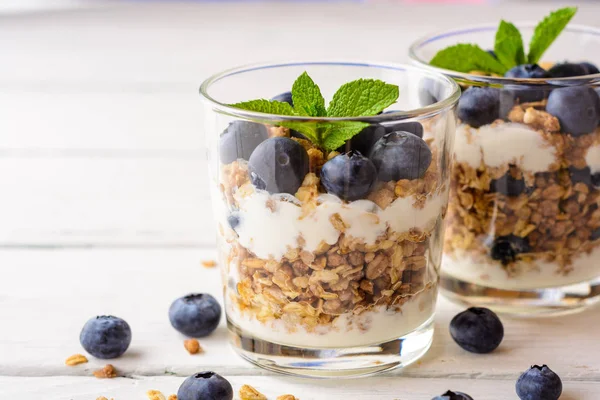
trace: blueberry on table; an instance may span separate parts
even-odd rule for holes
[[[432,400],[472,400],[474,399],[470,396],[464,393],[460,392],[454,392],[449,390],[443,394],[439,396],[434,397]]]
[[[514,67],[505,73],[505,77],[512,78],[540,79],[541,78],[550,78],[550,73],[536,64],[524,64]],[[506,88],[510,90],[516,99],[518,99],[520,103],[538,101],[543,99],[548,96],[549,91],[547,90],[539,89],[533,86],[516,89],[507,84]]]
[[[131,328],[123,319],[112,316],[98,316],[89,320],[84,326],[80,334],[80,342],[83,347],[88,353],[97,358],[104,359],[111,359],[116,358],[125,353],[131,343],[132,337]]]
[[[535,365],[523,373],[518,379],[516,383],[516,392],[520,400],[558,400],[562,392],[562,383],[560,377],[546,365],[539,366]]]
[[[432,153],[425,141],[417,136],[409,132],[399,131],[395,131],[387,134],[377,141],[370,153],[369,157],[377,169],[379,180],[384,182],[395,181],[402,179],[409,179],[409,180],[421,178],[425,173],[430,165],[432,160]]]
[[[359,152],[352,151],[346,154],[341,154],[326,162],[323,166],[321,172],[321,182],[328,193],[334,194],[343,199],[348,201],[352,201],[364,198],[368,195],[377,178],[377,171],[372,161],[365,157]]]
[[[518,254],[525,253],[531,251],[530,246],[526,238],[522,238],[513,234],[509,235],[496,237],[493,241],[490,252],[490,255],[492,259],[500,261],[503,265],[507,265],[515,261]]]
[[[462,348],[470,352],[483,354],[491,352],[499,346],[504,336],[504,330],[502,322],[494,312],[486,308],[471,307],[455,316],[450,323],[450,333],[455,342]]]
[[[289,104],[289,105],[293,107],[294,106],[293,104],[292,93],[288,91],[289,92],[285,92],[271,98],[271,100],[276,101],[284,102]]]
[[[295,194],[309,170],[309,158],[305,149],[297,142],[291,139],[282,137],[273,137],[260,144],[255,150],[250,158],[248,166],[252,183],[259,189],[267,190],[270,193],[284,193]]]
[[[458,118],[464,123],[476,128],[491,123],[500,117],[500,90],[495,88],[483,87],[470,87],[462,93],[458,105]]]
[[[337,149],[340,152],[344,152],[354,150],[364,154],[368,154],[376,142],[387,133],[386,128],[378,124],[374,124],[369,126],[368,126],[356,135],[351,138],[345,145]]]
[[[188,377],[181,385],[178,390],[177,395],[178,400],[233,400],[233,389],[230,383],[223,377],[213,372],[200,372]]]
[[[551,77],[556,78],[571,77],[587,75],[588,73],[588,68],[582,64],[574,63],[560,63],[555,65],[548,71]]]
[[[212,333],[217,327],[220,321],[221,315],[221,307],[215,298],[209,294],[190,294],[174,301],[169,308],[169,319],[173,327],[178,331],[187,336],[197,338],[206,336]]]
[[[492,180],[490,184],[490,192],[494,192],[506,195],[507,196],[517,196],[524,192],[526,188],[525,183],[523,179],[517,179],[512,176],[508,171],[507,173],[498,179]]]
[[[570,134],[573,136],[581,136],[593,132],[597,127],[600,121],[600,98],[597,92],[591,88],[582,86],[575,86],[571,87],[565,87],[553,90],[548,99],[546,111],[558,118],[561,126],[561,132]]]
[[[581,65],[582,66],[586,69],[587,74],[596,74],[600,73],[600,70],[594,64],[587,62],[582,62]]]
[[[220,159],[223,164],[228,164],[239,159],[249,160],[252,153],[259,144],[268,138],[268,133],[267,129],[264,125],[247,121],[233,121],[225,131],[221,134],[219,144]]]
[[[403,131],[412,133],[422,139],[424,131],[423,126],[420,122],[412,121],[410,122],[402,122],[390,124],[385,124],[386,133],[390,133],[396,131]]]

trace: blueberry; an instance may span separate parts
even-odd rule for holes
[[[289,92],[285,92],[271,98],[271,100],[283,102],[290,104],[290,106],[294,106],[292,97],[292,93],[288,91]]]
[[[555,78],[572,77],[586,75],[588,74],[588,68],[582,64],[572,63],[560,63],[555,65],[548,71],[551,77]]]
[[[568,168],[570,179],[573,184],[579,183],[583,183],[587,185],[587,186],[591,186],[592,182],[592,177],[590,168],[586,167],[582,169],[580,169],[570,166]]]
[[[172,325],[176,330],[185,335],[191,337],[203,337],[212,333],[217,327],[220,321],[221,315],[221,307],[215,298],[209,294],[190,294],[174,301],[169,308],[169,318]]]
[[[509,235],[496,237],[493,241],[491,248],[490,255],[492,259],[501,261],[502,265],[507,265],[515,261],[518,254],[525,253],[531,251],[530,246],[526,238],[522,238],[511,234]]]
[[[521,400],[558,400],[562,392],[562,383],[560,377],[546,365],[541,366],[535,365],[523,373],[518,379],[516,383],[516,393]]]
[[[587,62],[582,62],[580,65],[584,67],[586,70],[587,74],[596,74],[600,73],[600,70],[594,64]]]
[[[371,151],[369,157],[377,169],[379,180],[386,182],[389,181],[396,181],[402,179],[417,179],[422,177],[431,163],[432,159],[432,153],[425,141],[412,133],[401,131],[395,131],[387,134],[376,142]]]
[[[491,352],[499,346],[504,336],[504,329],[502,323],[496,314],[492,311],[486,308],[471,307],[455,316],[450,323],[450,333],[455,342],[462,348],[470,352],[483,354]]]
[[[181,385],[178,390],[177,395],[178,400],[233,400],[233,389],[230,383],[223,377],[213,372],[200,372],[188,377]]]
[[[591,175],[591,184],[597,188],[599,188],[600,186],[600,173],[598,172],[597,172]],[[587,166],[586,168],[588,168]]]
[[[458,104],[458,116],[462,122],[476,128],[490,123],[499,118],[500,104],[500,92],[497,88],[481,87],[471,87],[463,92]]]
[[[514,67],[505,73],[505,77],[512,78],[525,78],[529,79],[550,78],[550,74],[545,70],[536,64],[525,64]],[[512,89],[510,90],[513,94],[521,103],[538,101],[544,99],[548,94],[548,90],[541,90],[534,87],[520,86],[522,89]],[[511,86],[507,85],[507,89]]]
[[[366,198],[377,178],[377,171],[372,161],[365,157],[359,152],[352,151],[348,153],[339,155],[328,161],[323,166],[321,172],[321,182],[329,194],[330,192],[345,200],[350,201]]]
[[[525,183],[523,179],[516,179],[508,172],[503,176],[496,180],[492,180],[490,184],[490,191],[500,193],[509,196],[517,196],[524,192],[526,188]]]
[[[112,316],[98,316],[89,320],[84,326],[80,334],[80,342],[83,347],[88,353],[97,358],[104,359],[109,359],[116,358],[125,353],[131,343],[132,335],[130,326],[123,319]]]
[[[258,146],[250,158],[248,166],[252,182],[257,188],[266,190],[270,193],[284,193],[295,194],[309,170],[309,158],[305,149],[297,142],[291,139],[282,137],[274,137],[265,141]]]
[[[386,128],[378,124],[374,124],[365,128],[359,133],[351,138],[345,145],[337,149],[340,152],[344,152],[354,150],[364,154],[369,154],[370,151],[375,143],[386,134]]]
[[[574,136],[579,136],[593,132],[600,122],[600,97],[594,90],[588,87],[577,86],[554,89],[548,99],[546,111],[559,119],[562,133],[569,133]]]
[[[231,212],[227,218],[227,221],[231,229],[235,230],[235,228],[239,225],[240,221],[240,217],[238,213],[236,212]]]
[[[464,393],[460,392],[455,392],[448,390],[448,391],[441,395],[442,396],[437,396],[432,399],[433,400],[472,400],[474,399],[470,396]]]
[[[412,122],[405,122],[390,124],[385,124],[386,133],[390,133],[396,131],[403,131],[412,133],[417,136],[421,138],[423,137],[424,130],[422,124],[413,120]]]
[[[252,153],[259,144],[268,138],[268,133],[265,125],[247,121],[233,121],[220,137],[219,148],[221,163],[228,164],[239,159],[249,160]]]

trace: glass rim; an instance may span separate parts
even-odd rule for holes
[[[461,92],[459,85],[452,79],[441,73],[433,71],[428,71],[415,66],[400,64],[360,61],[326,60],[324,61],[298,61],[258,63],[244,65],[232,68],[215,74],[204,80],[200,86],[199,91],[203,100],[211,104],[214,110],[233,116],[248,119],[262,119],[283,121],[320,122],[357,121],[372,123],[388,122],[392,120],[402,120],[412,118],[426,118],[436,115],[445,110],[449,109],[458,102]],[[373,116],[347,117],[326,117],[292,116],[265,113],[245,110],[231,106],[216,99],[209,95],[208,91],[213,84],[231,76],[263,69],[299,66],[304,65],[337,66],[367,67],[400,71],[410,71],[433,78],[448,85],[452,90],[451,94],[443,100],[424,107],[403,111],[392,112]]]
[[[600,73],[572,77],[554,78],[513,78],[486,76],[460,72],[432,66],[417,55],[418,50],[429,43],[434,42],[443,38],[457,35],[487,31],[492,29],[497,30],[498,23],[485,23],[481,24],[466,25],[462,27],[449,30],[444,30],[438,31],[420,38],[411,44],[409,48],[409,57],[413,63],[424,69],[435,72],[444,74],[454,79],[500,85],[522,85],[524,84],[536,86],[564,86],[588,84],[596,84],[600,83]],[[600,29],[589,25],[569,24],[563,31],[574,33],[586,33],[596,35],[600,40]],[[537,22],[526,21],[515,23],[518,28],[535,28]]]

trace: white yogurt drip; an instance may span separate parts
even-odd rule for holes
[[[594,145],[588,149],[585,159],[587,164],[590,168],[592,174],[600,172],[600,145]]]
[[[544,139],[541,135],[524,124],[514,123],[504,123],[493,125],[484,125],[478,129],[462,124],[457,128],[455,143],[456,161],[468,163],[475,168],[480,167],[482,159],[487,167],[498,167],[508,163],[514,164],[527,171],[535,172],[546,171],[555,161],[554,149]]]
[[[258,190],[247,196],[236,196],[239,205],[240,223],[236,229],[240,244],[261,258],[281,259],[288,249],[298,247],[298,237],[302,237],[305,243],[303,249],[314,252],[322,241],[332,245],[338,241],[340,233],[330,222],[330,217],[337,212],[347,226],[345,235],[364,240],[366,244],[373,244],[389,227],[395,232],[405,232],[415,227],[425,230],[432,229],[447,199],[446,194],[441,194],[427,200],[422,209],[413,208],[414,198],[399,198],[383,210],[370,200],[359,200],[345,205],[337,196],[321,195],[319,199],[320,204],[310,214],[303,217],[298,201],[292,196],[269,195],[266,191]],[[275,205],[274,212],[266,206],[268,200]]]

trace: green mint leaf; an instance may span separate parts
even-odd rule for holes
[[[319,117],[326,116],[325,101],[318,87],[306,72],[305,72],[297,78],[292,87],[292,96],[294,108],[298,115]]]
[[[516,26],[511,23],[502,20],[496,33],[494,51],[498,60],[508,69],[525,63],[525,57],[523,41],[520,33]]]
[[[270,114],[285,115],[291,116],[296,115],[295,111],[288,103],[276,101],[271,101],[263,99],[260,99],[232,104],[230,106],[246,110]]]
[[[480,71],[488,73],[495,73],[503,76],[507,69],[504,65],[491,55],[476,45],[470,44],[458,44],[444,49],[437,53],[430,62],[430,64],[437,67],[465,73],[473,71]]]
[[[295,130],[301,133],[309,140],[316,145],[322,147],[322,137],[321,137],[318,125],[316,122],[288,121],[282,121],[279,125],[287,128]]]
[[[555,40],[573,17],[577,11],[577,7],[566,7],[553,12],[543,19],[536,27],[530,42],[529,47],[528,62],[532,64],[538,62],[541,58],[543,54]]]
[[[322,133],[323,141],[322,146],[328,151],[334,150],[345,144],[347,141],[360,132],[369,125],[368,123],[356,121],[342,121],[338,122],[323,123],[319,124]]]
[[[396,102],[399,95],[399,90],[398,86],[385,83],[379,80],[367,79],[358,79],[341,86],[334,95],[327,111],[327,116],[332,117],[348,117],[371,116],[377,114]]]

